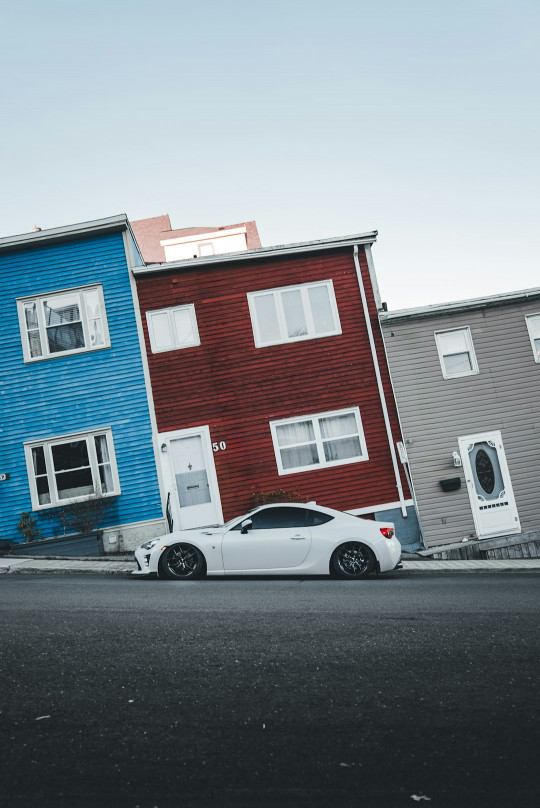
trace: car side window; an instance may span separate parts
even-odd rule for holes
[[[311,510],[307,510],[307,517],[306,526],[311,527],[318,526],[326,523],[334,519],[334,517],[328,514],[322,512]]]
[[[302,527],[306,526],[307,509],[301,508],[280,507],[276,508],[270,508],[256,512],[251,517],[253,524],[253,529],[270,529],[281,528]]]

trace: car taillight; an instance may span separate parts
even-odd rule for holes
[[[389,539],[393,538],[394,534],[394,528],[384,527],[379,529],[381,530],[382,535],[388,539]]]

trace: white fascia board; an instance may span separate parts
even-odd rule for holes
[[[168,239],[160,241],[160,246],[168,246],[182,244],[186,244],[194,242],[206,241],[212,239],[222,238],[228,236],[247,234],[247,227],[239,227],[226,230],[207,232],[187,236]]]
[[[147,274],[175,269],[191,268],[195,266],[210,266],[214,264],[226,262],[252,260],[298,254],[309,252],[366,244],[371,245],[377,240],[377,230],[361,234],[340,237],[261,248],[234,253],[226,253],[209,256],[152,264],[132,269],[135,275]]]
[[[400,320],[417,319],[480,308],[484,308],[520,302],[530,299],[540,298],[540,288],[532,288],[508,293],[464,300],[386,312],[380,312],[380,319],[381,323]]]
[[[126,213],[112,217],[43,230],[12,236],[0,238],[0,251],[17,249],[45,243],[67,240],[75,237],[108,232],[120,232],[130,228]]]

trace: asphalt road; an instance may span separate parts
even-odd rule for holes
[[[539,696],[538,691],[540,575],[401,576],[397,573],[359,583],[324,579],[233,579],[182,583],[99,577],[7,576],[0,577],[1,630],[0,639],[0,805],[16,808],[85,808],[89,806],[145,808],[361,806],[365,808],[405,806],[519,808],[538,805]]]

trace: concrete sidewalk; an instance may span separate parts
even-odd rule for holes
[[[128,555],[119,558],[107,556],[96,558],[37,558],[17,556],[0,556],[0,574],[70,574],[115,575],[129,577],[136,568],[136,562]],[[435,560],[431,559],[421,560],[403,560],[403,568],[396,572],[400,575],[416,574],[475,573],[521,573],[540,572],[540,557],[539,559],[475,560]]]

